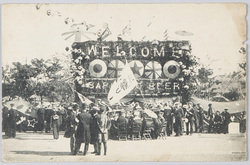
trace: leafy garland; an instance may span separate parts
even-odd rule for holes
[[[110,57],[102,58],[102,53],[97,53],[94,58],[90,55],[84,52],[83,45],[87,47],[95,44],[97,48],[97,52],[101,52],[101,46],[109,46],[109,54],[114,54],[117,50],[115,49],[114,42],[108,42],[104,41],[102,42],[90,41],[82,43],[73,43],[71,49],[66,48],[67,51],[71,51],[73,64],[72,62],[71,68],[75,81],[76,89],[81,90],[84,79],[91,77],[88,68],[89,64],[92,59],[101,59],[108,63],[112,60],[118,59],[124,62],[134,60],[140,60],[145,66],[148,61],[154,60],[159,62],[163,66],[165,62],[170,61],[168,60],[173,60],[179,63],[181,70],[180,74],[177,78],[173,79],[181,84],[180,93],[182,97],[182,102],[185,103],[190,100],[190,96],[194,93],[192,92],[196,89],[195,72],[195,68],[198,64],[198,58],[191,54],[191,45],[189,45],[189,50],[185,50],[180,48],[188,42],[184,42],[170,41],[166,41],[169,43],[168,48],[170,55],[169,55],[162,60],[163,57],[156,57],[150,56],[147,58],[140,56],[135,56],[137,57],[127,55],[128,51],[122,51],[120,52],[122,56],[115,56],[111,59]],[[133,41],[129,42],[123,41],[117,41],[116,43],[119,48],[123,50],[129,50],[132,46],[136,45],[140,45],[138,49],[136,49],[136,54],[140,54],[139,49],[145,47],[151,48],[149,53],[152,53],[152,49],[155,48],[159,49],[167,42],[160,42],[156,41],[150,42],[141,42]],[[91,93],[95,95],[99,95],[101,94],[95,93]],[[172,80],[166,77],[163,79]],[[104,78],[100,78],[101,81]],[[123,57],[126,56],[126,59]]]

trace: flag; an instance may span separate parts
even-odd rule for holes
[[[168,39],[168,30],[165,30],[164,35],[164,41],[167,41]]]
[[[103,32],[101,35],[101,39],[103,40],[112,34],[109,28],[107,27]]]
[[[123,36],[130,35],[131,35],[131,26],[129,21],[129,24],[122,30],[122,34]]]
[[[147,26],[148,27],[153,23],[155,16],[153,16],[150,22]]]
[[[118,102],[132,90],[133,90],[137,83],[136,79],[127,61],[122,71],[121,72],[120,76],[114,82],[111,86],[110,90],[108,94],[108,100],[111,105],[112,105]]]
[[[146,36],[142,36],[144,37],[140,40],[142,41],[146,39]]]
[[[85,103],[89,105],[89,104],[93,102],[86,97],[79,93],[80,92],[75,91],[77,94],[79,98],[82,103]]]

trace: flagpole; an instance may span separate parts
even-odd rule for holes
[[[137,89],[139,89],[141,95],[145,103],[145,100],[146,102],[145,98],[142,93],[141,89],[136,86]],[[135,96],[136,98],[136,93]]]

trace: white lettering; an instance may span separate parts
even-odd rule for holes
[[[102,57],[106,57],[105,56],[107,57],[109,54],[108,49],[110,48],[107,46],[102,46]]]
[[[171,82],[166,82],[165,85],[166,95],[170,95],[171,91]]]
[[[121,56],[120,50],[118,45],[117,47],[116,45],[116,51],[117,49],[116,54],[116,56]]]
[[[163,58],[165,54],[164,50],[164,46],[163,46],[160,51],[161,52],[158,51],[156,47],[154,47],[154,56],[159,55],[157,56],[161,56],[162,54]]]
[[[135,47],[131,47],[130,50],[130,55],[132,56],[136,56],[136,48]],[[134,50],[134,54],[133,52]]]
[[[141,52],[142,56],[147,57],[149,54],[149,49],[146,47],[145,47],[141,49]],[[144,50],[146,50],[146,54],[145,55]]]
[[[96,89],[101,89],[101,86],[99,82],[97,82]]]
[[[178,83],[176,82],[174,82],[173,85],[173,94],[178,94],[180,88]]]
[[[88,48],[88,54],[90,55],[92,52],[92,50],[95,56],[97,52],[96,46],[94,45],[92,45],[91,48]]]

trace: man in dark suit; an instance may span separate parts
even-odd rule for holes
[[[177,101],[174,105],[174,106],[173,110],[175,119],[176,135],[174,136],[180,136],[182,132],[182,118],[184,115],[183,109],[180,107],[180,103],[178,102]]]
[[[204,110],[198,102],[197,107],[199,119],[199,132],[202,133],[203,131],[203,126],[204,114]]]
[[[37,112],[38,118],[38,122],[42,133],[43,133],[45,126],[45,109],[42,104],[38,109]]]
[[[223,130],[222,130],[224,134],[227,134],[228,132],[228,126],[231,121],[231,118],[230,120],[231,116],[228,112],[228,108],[225,108],[221,115],[222,115],[223,120],[222,124]]]
[[[99,116],[98,113],[100,111],[99,107],[95,106],[93,106],[92,108],[91,106],[90,113],[92,117],[91,123],[90,125],[91,139],[90,144],[93,144],[94,146],[94,152],[92,153],[97,154],[98,152],[98,147],[99,143],[98,140],[99,130],[97,121]]]
[[[214,112],[213,107],[212,109],[212,104],[210,104],[212,103],[208,104],[208,108],[209,106],[208,111],[208,117],[213,118]]]
[[[9,115],[9,119],[8,117],[9,121],[9,130],[10,136],[11,138],[15,138],[16,136],[16,122],[18,115],[17,110],[14,109],[14,104],[10,104],[11,107],[8,113]]]
[[[8,128],[9,124],[8,117],[9,110],[7,106],[6,107],[6,103],[3,103],[2,114],[2,131],[6,133],[4,134],[9,137],[9,132],[8,131],[9,129]]]
[[[119,113],[119,117],[116,122],[116,126],[118,130],[118,132],[126,132],[127,130],[127,122],[128,122],[126,118],[125,117],[125,113],[126,112],[122,111],[120,112]]]
[[[189,101],[188,106],[186,110],[186,117],[188,120],[188,122],[186,124],[186,134],[189,135],[189,132],[191,136],[193,132],[194,115],[193,103],[191,101],[190,103]],[[190,131],[189,129],[190,127]]]
[[[166,121],[166,128],[167,136],[170,136],[172,134],[173,122],[173,111],[171,106],[166,103],[164,107],[164,117]]]
[[[89,147],[90,139],[90,130],[91,116],[88,112],[87,114],[87,108],[85,103],[83,106],[82,104],[82,111],[81,113],[77,115],[77,118],[78,124],[75,136],[76,138],[76,145],[74,154],[75,156],[78,152],[81,146],[81,143],[85,143],[85,145],[83,155],[86,155]]]
[[[199,114],[198,110],[195,103],[194,105],[193,103],[194,117],[194,127],[195,131],[193,132],[197,132],[195,133],[199,132],[199,126],[200,128],[199,123]]]

